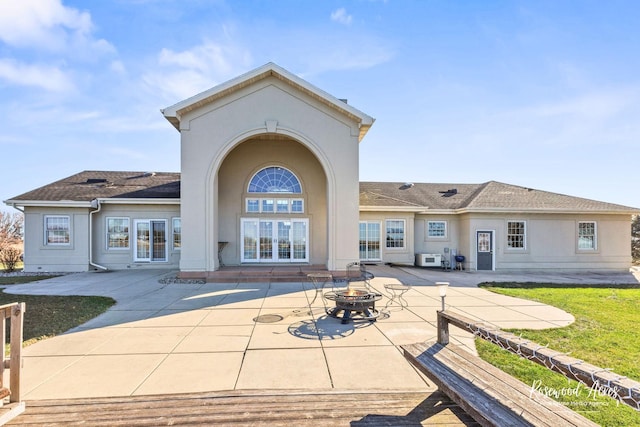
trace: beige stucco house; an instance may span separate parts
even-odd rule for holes
[[[182,277],[205,277],[222,266],[309,265],[340,272],[352,261],[411,264],[427,267],[456,266],[455,255],[464,255],[463,268],[474,270],[532,269],[593,269],[624,270],[630,268],[630,215],[640,213],[638,209],[494,182],[480,184],[359,182],[359,145],[375,119],[319,89],[272,63],[162,110],[165,117],[180,133],[181,173],[85,171],[5,201],[25,213],[25,271],[74,271],[155,267],[179,268]]]

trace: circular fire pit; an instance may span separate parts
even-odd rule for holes
[[[340,311],[344,312],[341,323],[346,324],[350,320],[353,313],[361,315],[364,320],[375,321],[380,313],[375,307],[375,302],[381,299],[382,295],[364,290],[348,289],[347,290],[335,291],[325,293],[324,297],[328,300],[334,301],[336,306],[328,310],[326,314],[337,318]]]

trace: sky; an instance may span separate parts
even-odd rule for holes
[[[180,168],[180,135],[159,110],[272,61],[377,120],[360,145],[360,181],[455,183],[482,183],[490,180],[640,208],[638,155],[640,131],[640,1],[618,1],[366,0],[262,0],[0,0],[0,201],[85,170],[178,172]],[[12,211],[2,203],[0,209]]]

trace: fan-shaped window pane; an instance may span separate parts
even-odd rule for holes
[[[300,182],[294,174],[285,168],[277,167],[268,167],[256,173],[250,182],[248,190],[249,193],[302,193]]]

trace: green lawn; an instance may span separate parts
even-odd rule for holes
[[[516,329],[510,331],[525,338],[558,351],[570,353],[571,356],[603,368],[610,368],[616,373],[638,381],[640,377],[640,337],[638,333],[640,322],[640,291],[639,287],[607,288],[601,286],[585,287],[545,284],[499,284],[491,283],[480,286],[497,293],[542,302],[562,309],[572,314],[577,320],[567,327],[537,331]],[[570,382],[564,377],[534,363],[507,352],[479,338],[476,342],[479,356],[527,384],[541,384],[555,390],[560,390],[579,387],[577,381]],[[595,399],[583,385],[577,397],[573,396],[557,399],[591,420],[605,426],[640,426],[640,412],[608,398],[599,397]]]
[[[60,334],[93,318],[104,312],[116,302],[112,298],[92,296],[54,296],[7,294],[3,290],[0,294],[0,305],[17,302],[26,302],[26,311],[24,321],[24,345],[30,345],[40,340]],[[0,277],[0,285],[9,285],[47,279],[53,276],[17,276],[13,277]]]

